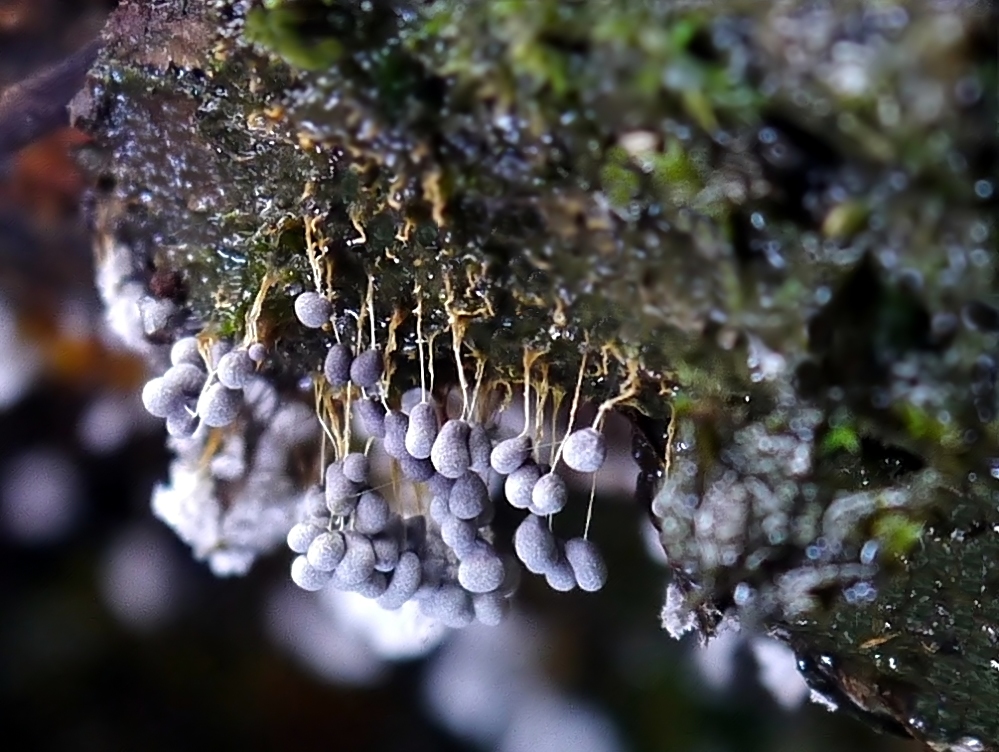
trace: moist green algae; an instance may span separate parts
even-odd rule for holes
[[[91,79],[92,110],[84,121],[104,148],[105,201],[128,205],[114,231],[132,243],[141,266],[180,272],[193,327],[238,337],[263,279],[277,280],[265,300],[263,322],[290,383],[320,363],[324,338],[295,326],[290,300],[314,283],[305,251],[306,225],[320,233],[341,305],[356,313],[371,275],[381,339],[394,312],[411,313],[420,284],[430,331],[445,329],[445,279],[469,321],[466,342],[487,358],[493,378],[519,378],[525,347],[544,351],[553,384],[572,389],[584,340],[621,358],[585,384],[592,398],[612,397],[624,381],[627,361],[640,363],[643,388],[636,402],[658,421],[648,433],[653,476],[665,448],[687,475],[668,481],[656,504],[705,507],[717,496],[768,488],[766,514],[752,510],[727,545],[734,559],[715,559],[683,525],[662,530],[677,577],[717,610],[734,604],[740,583],[757,590],[791,572],[829,562],[820,520],[843,498],[872,505],[842,537],[836,561],[858,563],[867,542],[881,575],[835,579],[804,595],[801,610],[772,609],[761,616],[805,654],[834,656],[843,676],[893,688],[857,704],[908,734],[931,740],[996,739],[997,669],[986,660],[999,620],[990,593],[999,501],[996,383],[999,331],[996,237],[995,22],[980,7],[928,10],[862,3],[775,8],[740,1],[678,11],[672,3],[509,1],[492,3],[276,2],[253,4],[245,20],[236,4],[196,1],[155,11],[200,23],[214,42],[197,50],[199,64],[150,66],[108,49]],[[878,585],[873,603],[856,596],[856,584],[869,579]],[[926,650],[935,641],[964,646],[959,652]],[[400,330],[403,351],[412,350],[412,324]],[[944,627],[937,613],[945,602],[956,617]],[[790,532],[770,518],[796,520]]]

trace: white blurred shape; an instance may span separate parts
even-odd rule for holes
[[[773,639],[761,636],[754,636],[749,643],[759,666],[759,678],[761,683],[781,706],[788,710],[796,709],[810,696],[809,688],[798,669],[797,659],[793,651],[787,646]]]
[[[539,628],[513,612],[497,627],[486,627],[478,624],[456,631],[428,669],[423,687],[424,700],[432,716],[455,735],[485,746],[494,746],[508,729],[522,697],[537,694],[543,690],[544,680],[538,669],[543,664]]]
[[[403,413],[409,415],[413,407],[421,402],[424,398],[424,390],[420,387],[413,387],[402,394],[400,400],[400,408]],[[428,393],[427,401],[435,402],[434,397]]]
[[[220,535],[220,519],[222,511],[218,501],[215,497],[210,477],[202,468],[190,467],[176,459],[171,465],[169,483],[157,486],[153,491],[151,504],[154,515],[171,527],[184,542],[191,546],[197,559],[205,559],[217,545]]]
[[[639,523],[641,537],[647,553],[652,560],[656,563],[664,566],[668,565],[668,559],[664,550],[657,530],[648,517],[643,515]]]
[[[421,657],[437,647],[447,634],[447,628],[422,614],[416,601],[410,601],[398,610],[385,610],[372,600],[355,593],[343,592],[330,587],[320,592],[319,601],[337,627],[358,637],[380,658],[386,660],[403,660]]]
[[[0,297],[0,351],[5,355],[0,361],[0,409],[5,409],[16,403],[30,386],[41,366],[41,357],[38,350],[22,339],[18,332],[15,312],[4,299]]]
[[[190,546],[196,559],[206,561],[214,574],[221,577],[245,575],[259,554],[272,550],[282,542],[294,521],[295,501],[300,495],[295,492],[287,475],[283,473],[261,473],[251,475],[225,508],[216,496],[213,479],[206,468],[180,457],[171,462],[169,484],[161,484],[154,489],[151,502],[154,515],[173,529],[181,539]]]
[[[716,634],[706,644],[697,646],[692,655],[702,677],[713,690],[722,690],[728,687],[734,676],[736,654],[743,640],[740,634],[738,622],[731,618],[725,618],[720,622]]]
[[[135,394],[131,395],[109,393],[100,396],[89,403],[80,417],[77,426],[77,434],[82,445],[89,451],[98,455],[104,455],[112,453],[123,447],[129,438],[136,430],[143,431],[159,424],[143,409]]]
[[[79,517],[81,510],[80,486],[82,482],[77,469],[69,457],[55,449],[39,448],[24,452],[6,463],[0,476],[0,524],[7,534],[26,543],[46,543],[59,539],[69,532]]]
[[[100,237],[108,233],[99,233],[96,252],[95,281],[99,293],[105,305],[105,321],[109,344],[118,344],[140,353],[148,353],[154,348],[145,337],[139,312],[139,302],[145,295],[144,285],[135,280],[134,254],[127,244],[117,242],[109,237]]]
[[[595,707],[583,701],[550,693],[539,692],[521,697],[521,701],[498,748],[500,752],[617,752],[625,748],[612,722]]]
[[[286,650],[307,670],[320,678],[334,683],[357,686],[369,686],[377,684],[384,674],[385,663],[379,659],[360,636],[338,627],[320,607],[316,598],[311,594],[303,592],[289,582],[270,595],[266,610],[266,627],[273,641]]]
[[[140,631],[155,629],[167,621],[177,605],[178,566],[176,558],[163,535],[143,525],[134,525],[118,535],[107,548],[100,569],[100,588],[104,600],[111,612],[126,625]]]

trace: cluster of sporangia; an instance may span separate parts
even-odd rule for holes
[[[553,468],[535,461],[535,444],[528,432],[496,442],[466,403],[459,417],[450,417],[426,388],[421,388],[419,400],[406,411],[389,407],[382,351],[374,346],[363,349],[336,341],[329,349],[322,369],[324,380],[343,408],[343,425],[355,419],[369,439],[364,451],[349,451],[349,438],[334,443],[340,457],[325,467],[323,483],[307,490],[298,520],[287,534],[288,547],[297,555],[291,566],[291,579],[304,590],[317,591],[329,585],[374,599],[385,609],[397,609],[414,599],[424,614],[454,628],[476,621],[491,625],[499,623],[519,582],[522,564],[532,573],[543,575],[552,589],[597,591],[606,583],[606,566],[597,548],[586,536],[561,541],[551,530],[551,517],[564,509],[569,495],[563,478]],[[193,337],[175,344],[167,373],[147,383],[142,396],[148,412],[165,419],[171,435],[191,436],[200,421],[210,427],[224,427],[238,418],[243,402],[240,390],[250,382],[267,351],[257,343],[222,354],[212,372]],[[432,500],[413,509],[397,509],[372,481],[368,454],[378,442],[407,480],[419,486]],[[596,473],[606,459],[606,441],[595,424],[567,434],[552,460],[579,472]],[[505,499],[516,509],[529,511],[512,538],[515,556],[498,552],[493,542],[493,500],[487,484],[492,472],[502,477]],[[318,330],[335,320],[331,302],[316,292],[302,292],[293,306],[300,324]]]
[[[242,390],[253,378],[257,365],[266,358],[266,348],[259,343],[226,352],[219,357],[214,373],[208,374],[197,337],[186,337],[177,341],[170,350],[171,365],[163,375],[147,382],[142,391],[142,401],[147,411],[156,417],[165,418],[167,431],[171,436],[186,437],[194,434],[200,422],[209,427],[216,428],[227,426],[237,418],[243,405]]]

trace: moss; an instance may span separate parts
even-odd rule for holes
[[[855,429],[850,425],[843,423],[831,428],[822,439],[822,452],[830,454],[840,451],[845,451],[851,454],[857,454],[860,450],[860,439]]]
[[[877,517],[872,528],[873,539],[881,544],[882,556],[888,559],[903,560],[919,542],[923,532],[923,524],[912,520],[901,514],[893,513],[887,513]]]
[[[640,187],[640,180],[623,149],[616,148],[609,151],[602,169],[600,182],[612,206],[622,211],[627,211],[630,204],[639,195]]]
[[[343,46],[337,39],[329,38],[309,39],[307,35],[314,21],[300,13],[293,7],[252,8],[246,17],[245,35],[248,40],[265,46],[277,53],[289,64],[305,70],[320,70],[334,64],[343,53]]]

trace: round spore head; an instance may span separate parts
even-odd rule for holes
[[[369,475],[369,461],[367,456],[361,452],[350,452],[344,456],[341,466],[341,470],[344,476],[352,482],[364,485],[368,483]]]
[[[374,347],[358,354],[353,360],[349,368],[350,379],[354,384],[367,390],[371,390],[377,387],[383,374],[384,365],[382,352]]]
[[[579,472],[589,473],[598,471],[602,466],[606,458],[607,452],[606,441],[603,435],[591,426],[573,432],[566,437],[561,448],[561,455],[567,466]]]
[[[473,594],[472,603],[476,621],[486,626],[498,626],[504,619],[510,608],[510,600],[498,591],[483,593]]]
[[[185,438],[193,435],[197,429],[198,425],[198,419],[184,404],[180,404],[177,408],[167,415],[165,424],[167,432],[170,436],[178,438]]]
[[[225,386],[232,389],[243,389],[250,380],[255,372],[255,364],[245,349],[239,348],[226,353],[219,361],[216,374],[220,382]]]
[[[470,594],[457,584],[447,583],[439,586],[429,593],[426,598],[421,601],[421,609],[427,615],[452,628],[462,628],[469,625],[474,619]]]
[[[267,355],[267,348],[263,343],[255,342],[250,344],[247,350],[247,353],[249,357],[253,362],[258,364],[263,363]]]
[[[350,380],[350,371],[353,360],[353,353],[347,345],[340,343],[336,343],[329,350],[324,361],[323,372],[328,383],[335,388],[346,387]]]
[[[320,590],[329,583],[332,574],[328,572],[321,572],[310,565],[305,555],[299,555],[293,561],[291,565],[291,580],[300,588],[310,592],[314,592]]]
[[[386,410],[384,406],[379,400],[371,399],[363,399],[352,404],[352,410],[363,432],[371,437],[384,439],[386,434],[384,421],[386,416]]]
[[[141,396],[142,403],[148,413],[158,418],[165,418],[183,404],[183,395],[167,387],[162,377],[157,377],[147,382],[142,389]]]
[[[196,337],[191,336],[178,339],[172,346],[170,352],[170,361],[172,365],[189,364],[204,370],[204,361],[200,353],[199,344]]]
[[[383,447],[386,453],[397,460],[408,454],[405,447],[405,438],[408,427],[409,418],[402,412],[394,409],[388,411],[384,417],[384,436]]]
[[[544,573],[545,578],[550,588],[559,592],[568,592],[575,588],[577,584],[573,570],[571,566],[564,556],[560,555],[556,560]]]
[[[482,513],[489,502],[488,490],[480,477],[473,472],[468,471],[456,480],[449,495],[449,510],[456,517],[463,520],[472,520]]]
[[[302,325],[308,328],[317,329],[325,325],[330,319],[332,308],[331,302],[317,292],[306,291],[297,296],[294,303],[295,315]]]
[[[509,475],[523,465],[531,455],[532,447],[532,442],[529,436],[519,435],[500,442],[492,449],[490,456],[490,465],[494,471],[502,475]]]
[[[240,391],[228,388],[217,382],[206,389],[202,394],[197,403],[197,412],[204,424],[210,427],[223,427],[229,425],[238,417],[242,404],[242,395]]]
[[[165,387],[174,392],[190,397],[195,397],[199,395],[206,381],[206,375],[204,371],[196,366],[184,363],[170,367],[163,375],[163,383]]]
[[[404,476],[409,480],[415,483],[422,483],[431,479],[436,473],[435,469],[429,459],[418,459],[407,454],[399,459],[400,467]]]
[[[413,407],[422,402],[433,402],[433,397],[429,391],[418,386],[415,386],[402,392],[399,398],[400,409],[406,414],[410,415]]]
[[[493,591],[500,587],[504,578],[504,569],[502,561],[494,552],[490,552],[483,547],[461,560],[458,569],[458,582],[465,589],[471,593],[485,593]]]
[[[466,554],[476,544],[477,532],[472,523],[451,516],[440,525],[441,537],[445,543],[455,554],[459,558]]]
[[[323,528],[306,521],[295,524],[290,530],[287,535],[287,544],[290,550],[299,554],[305,554],[311,544],[318,536],[324,532]]]
[[[581,589],[587,592],[596,592],[603,588],[607,579],[607,568],[603,558],[598,549],[591,541],[580,538],[574,538],[567,541],[564,548],[565,557],[571,567],[576,581]]]
[[[440,496],[434,496],[431,500],[429,507],[429,515],[439,526],[443,525],[445,521],[454,517],[450,511],[449,498]]]
[[[546,515],[559,513],[565,507],[568,499],[568,492],[564,480],[554,472],[548,472],[540,477],[533,487],[530,498],[532,510],[539,514]]]
[[[440,497],[446,500],[449,498],[450,492],[456,479],[448,478],[436,472],[426,483],[431,493],[436,497]]]
[[[518,527],[514,535],[514,549],[517,556],[529,571],[536,574],[543,574],[556,563],[558,553],[556,541],[545,520],[533,514],[529,514]]]
[[[420,586],[422,579],[422,564],[418,555],[410,550],[402,553],[391,575],[387,589],[378,597],[378,604],[386,609],[393,610],[400,608],[413,597]]]
[[[325,480],[325,492],[327,507],[333,516],[345,516],[353,512],[358,503],[359,486],[345,477],[340,462],[330,463],[327,469]]]
[[[376,571],[365,580],[351,587],[350,590],[369,599],[377,599],[386,592],[389,582],[389,578],[384,572]]]
[[[504,495],[510,505],[519,509],[526,509],[530,506],[534,487],[542,475],[540,467],[532,460],[527,460],[507,476],[504,482]]]
[[[471,463],[468,446],[469,424],[461,419],[453,419],[446,422],[441,428],[433,444],[430,455],[431,460],[438,473],[448,478],[458,479],[468,471]]]
[[[339,584],[347,587],[351,587],[359,584],[370,577],[375,571],[376,557],[373,545],[369,537],[356,531],[348,531],[343,533],[346,544],[346,551],[336,570],[336,578]]]
[[[361,494],[354,512],[354,528],[357,532],[369,535],[380,533],[388,526],[391,516],[391,510],[385,498],[378,491],[368,490]]]
[[[480,474],[488,472],[490,468],[490,457],[492,450],[492,443],[484,426],[476,423],[470,426],[468,441],[471,469]]]
[[[346,549],[346,542],[342,534],[338,531],[325,531],[316,537],[308,547],[306,554],[309,564],[314,568],[322,572],[332,572],[344,557]]]
[[[316,518],[321,517],[328,517],[329,513],[326,504],[324,489],[318,485],[313,485],[305,491],[302,505],[307,516]]]
[[[413,406],[409,414],[409,422],[405,438],[405,446],[408,453],[416,459],[428,459],[439,430],[439,425],[436,406],[428,402],[420,402]]]
[[[222,356],[233,349],[233,342],[227,339],[219,339],[213,341],[209,348],[209,363],[212,369],[217,368],[218,363]]]

